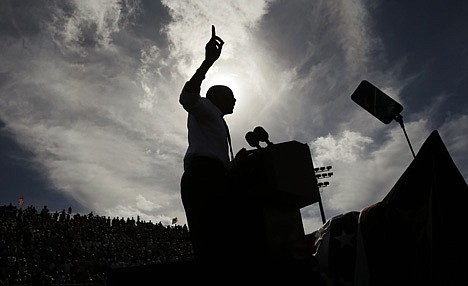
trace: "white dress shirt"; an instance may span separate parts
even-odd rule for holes
[[[179,101],[188,113],[187,127],[188,129],[188,147],[184,159],[184,170],[188,169],[191,159],[195,156],[206,156],[218,160],[227,168],[229,163],[228,143],[227,139],[228,135],[223,115],[220,109],[212,103],[209,99],[202,97],[197,93],[192,93],[182,90]]]

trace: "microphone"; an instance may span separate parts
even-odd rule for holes
[[[255,134],[259,141],[264,142],[269,146],[273,144],[269,139],[269,135],[266,130],[262,127],[260,126],[258,126],[254,128],[253,133]]]
[[[248,143],[251,147],[256,147],[257,149],[261,149],[259,142],[258,136],[254,133],[255,132],[250,131],[245,134],[245,138]]]

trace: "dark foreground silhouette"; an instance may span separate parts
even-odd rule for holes
[[[304,251],[302,242],[298,244],[300,251],[295,252],[271,242],[287,241],[286,245],[294,245],[290,241],[303,241],[286,223],[280,231],[270,231],[269,249],[270,259],[263,257],[257,243],[255,247],[247,245],[250,231],[259,231],[266,225],[254,219],[247,229],[233,229],[233,235],[239,238],[239,245],[225,244],[226,249],[246,246],[243,259],[236,257],[230,261],[228,253],[223,260],[200,264],[194,260],[188,229],[184,226],[168,226],[130,219],[108,218],[95,215],[68,215],[64,210],[60,213],[38,212],[34,207],[20,208],[10,205],[0,207],[0,285],[148,285],[179,282],[211,282],[216,283],[256,281],[275,282],[285,278],[292,285],[306,282],[311,285],[433,285],[465,285],[468,280],[468,274],[465,270],[468,248],[460,231],[466,223],[465,205],[468,199],[468,186],[451,158],[438,133],[434,131],[428,138],[415,158],[383,200],[358,211],[352,211],[329,219],[322,228],[305,236],[308,249]],[[267,211],[267,220],[280,224],[282,215],[290,215],[286,221],[294,220],[295,212]],[[292,233],[293,240],[286,239],[285,233]],[[271,258],[271,253],[278,254]]]

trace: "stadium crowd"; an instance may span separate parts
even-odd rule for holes
[[[106,274],[109,269],[193,260],[193,253],[188,230],[186,225],[164,225],[160,222],[156,223],[143,221],[138,218],[113,218],[92,214],[72,214],[71,209],[52,212],[45,206],[39,211],[33,206],[29,206],[24,209],[11,204],[0,207],[0,285],[106,285]]]

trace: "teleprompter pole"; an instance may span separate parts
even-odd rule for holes
[[[404,132],[404,134],[406,138],[408,143],[413,156],[413,158],[415,158],[415,154],[411,144],[408,136],[406,131],[404,127],[403,118],[401,114],[399,114],[395,117],[395,121],[397,121],[400,125]]]

